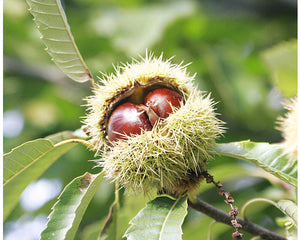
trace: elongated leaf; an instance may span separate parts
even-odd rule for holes
[[[298,213],[297,209],[297,205],[295,203],[290,200],[280,200],[277,204],[279,209],[286,215],[291,218],[294,224],[297,225],[297,213]]]
[[[76,143],[60,144],[54,145],[52,141],[45,139],[39,139],[27,142],[14,149],[10,152],[4,155],[3,160],[3,196],[4,203],[3,214],[5,220],[6,218],[16,205],[18,202],[21,194],[26,187],[28,185],[42,175],[42,173],[52,165],[59,157],[65,153],[74,146],[76,145]]]
[[[60,0],[26,0],[30,8],[29,10],[34,17],[34,19],[42,36],[41,38],[46,46],[46,50],[58,67],[69,77],[75,81],[80,82],[84,82],[89,80],[92,78],[90,73],[77,47],[72,34],[64,11],[61,4]]]
[[[87,173],[82,176],[76,178],[69,183],[65,188],[59,197],[57,203],[54,205],[53,210],[49,216],[49,220],[45,229],[41,234],[41,240],[51,239],[52,240],[73,240],[76,233],[81,220],[90,202],[101,182],[103,178],[103,174],[102,172],[98,174],[94,174]]]
[[[220,154],[223,155],[248,161],[257,166],[278,177],[284,181],[294,186],[298,185],[297,184],[297,162],[293,162],[289,161],[287,157],[283,153],[281,146],[267,143],[258,143],[247,141],[240,142],[235,142],[222,144],[218,144],[215,150]]]
[[[148,203],[146,207],[139,212],[137,216],[133,218],[130,222],[131,225],[125,234],[128,240],[168,240],[177,240],[181,239],[182,235],[182,231],[181,227],[185,217],[187,213],[187,201],[186,196],[180,199],[174,200],[168,197],[164,196],[162,197],[158,197]]]

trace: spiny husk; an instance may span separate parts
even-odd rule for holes
[[[88,125],[90,134],[95,141],[95,151],[100,152],[104,149],[107,144],[105,129],[99,123],[103,122],[107,111],[109,107],[109,102],[126,89],[134,86],[135,82],[139,82],[141,84],[146,84],[156,78],[161,78],[178,88],[179,91],[185,96],[190,92],[193,87],[191,84],[195,76],[190,76],[186,71],[186,67],[181,64],[177,65],[171,63],[170,60],[164,61],[162,59],[162,54],[159,58],[155,58],[151,55],[147,55],[141,62],[134,60],[131,64],[127,64],[117,68],[115,74],[108,75],[104,75],[100,82],[104,85],[97,85],[96,89],[92,90],[95,94],[87,99],[88,104],[87,104],[89,113],[84,120],[84,124]]]
[[[94,91],[95,95],[88,99],[89,113],[84,122],[88,127],[96,153],[102,153],[102,159],[99,163],[104,169],[106,176],[123,184],[126,188],[136,191],[145,193],[151,188],[156,187],[164,192],[176,196],[195,188],[202,178],[201,172],[206,170],[208,161],[211,157],[215,143],[215,139],[223,132],[222,122],[215,117],[214,104],[209,95],[204,96],[201,92],[196,90],[192,83],[194,77],[187,74],[185,66],[172,64],[168,61],[163,61],[161,55],[158,59],[147,55],[141,62],[135,62],[120,67],[115,75],[106,76],[103,80],[104,86],[98,86]],[[184,97],[184,103],[164,120],[155,125],[151,131],[145,131],[138,135],[127,136],[127,140],[119,140],[112,143],[108,142],[103,125],[111,100],[136,83],[145,84],[157,78],[162,79],[176,88]]]
[[[201,96],[200,92],[193,90],[190,95],[186,100],[185,104],[162,122],[154,127],[151,131],[145,131],[143,134],[129,137],[127,141],[116,141],[103,155],[104,160],[101,164],[109,178],[118,180],[126,187],[138,191],[147,192],[149,188],[156,186],[159,189],[164,189],[168,194],[175,191],[182,193],[196,187],[191,182],[199,183],[196,179],[201,179],[201,172],[206,171],[207,161],[210,159],[217,136],[223,131],[221,127],[221,122],[217,119],[213,110],[213,104],[209,96]]]
[[[297,132],[298,124],[297,120],[298,110],[298,101],[297,97],[292,99],[288,100],[284,103],[284,107],[288,110],[286,114],[282,117],[281,115],[278,119],[277,122],[278,125],[277,128],[281,132],[284,139],[283,145],[285,154],[287,154],[290,160],[295,162],[298,158],[298,141]]]

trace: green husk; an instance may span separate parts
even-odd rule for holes
[[[118,70],[115,75],[106,76],[103,86],[99,86],[94,90],[95,95],[88,99],[89,113],[84,122],[88,126],[96,154],[102,154],[102,159],[98,164],[104,168],[107,177],[122,184],[135,192],[147,192],[155,186],[159,191],[175,196],[179,196],[185,192],[193,190],[203,178],[201,173],[206,170],[208,161],[214,153],[215,139],[224,132],[223,123],[216,116],[214,109],[214,103],[211,99],[209,94],[205,96],[192,85],[193,78],[186,71],[186,66],[172,64],[168,61],[162,61],[162,56],[155,58],[147,55],[142,61],[126,65]],[[127,136],[127,140],[121,140],[111,143],[106,139],[105,122],[110,103],[116,99],[129,88],[134,87],[136,83],[146,85],[157,79],[163,80],[167,86],[172,86],[183,95],[184,99],[179,109],[174,109],[173,113],[153,127],[152,131],[145,131],[140,135]]]

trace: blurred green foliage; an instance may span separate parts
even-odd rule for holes
[[[219,142],[226,142],[250,139],[254,141],[281,142],[281,135],[274,128],[277,116],[283,113],[281,103],[283,96],[278,85],[273,80],[273,76],[263,54],[278,44],[297,38],[297,12],[296,1],[270,1],[266,0],[256,1],[245,0],[239,1],[185,1],[115,0],[111,1],[99,0],[65,0],[63,4],[77,45],[90,70],[94,76],[102,76],[98,71],[111,73],[114,66],[145,54],[146,48],[159,56],[163,51],[165,59],[175,55],[174,62],[192,63],[187,68],[192,73],[197,73],[196,84],[203,91],[210,92],[217,103],[216,108],[220,118],[226,122],[227,132]],[[81,118],[85,115],[84,98],[91,94],[89,83],[80,84],[66,78],[54,65],[45,51],[37,30],[24,0],[5,0],[3,5],[4,75],[4,124],[7,110],[18,110],[24,118],[24,127],[20,134],[8,138],[4,133],[4,153],[26,141],[46,136],[61,131],[78,129],[81,125]],[[232,159],[217,159],[209,164],[211,175],[225,183],[223,187],[231,192],[239,209],[250,198],[263,197],[275,200],[294,197],[288,186],[248,164]],[[61,179],[64,186],[74,178],[87,172],[96,173],[100,169],[93,169],[93,154],[80,145],[58,160],[42,177],[52,179]],[[77,239],[96,239],[91,237],[100,229],[113,199],[113,186],[109,183],[103,182],[85,214]],[[191,210],[183,226],[183,239],[206,239],[211,218]],[[284,233],[284,229],[277,226],[275,218],[283,216],[280,212],[267,205],[260,206],[251,211],[250,220],[277,232]],[[140,196],[129,199],[126,196],[121,204],[121,215],[120,232],[125,232],[128,222],[144,205],[147,199]],[[203,199],[216,206],[227,211],[226,206],[213,187],[203,183],[199,194]],[[10,216],[8,221],[13,221],[26,214],[34,216],[43,213],[48,214],[55,200],[51,200],[41,208],[30,213],[18,206]],[[228,239],[232,231],[230,227],[216,223],[213,227],[213,239]],[[295,73],[289,75],[292,88],[296,86]],[[294,68],[297,62],[290,62],[289,67]],[[245,234],[245,239],[250,239],[249,235]]]

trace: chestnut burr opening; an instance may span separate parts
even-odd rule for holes
[[[126,103],[123,103],[113,110],[109,118],[107,125],[107,135],[109,140],[113,142],[119,139],[126,139],[129,135],[141,134],[143,130],[148,131],[152,130],[153,126],[158,123],[160,119],[164,119],[168,117],[172,112],[174,108],[179,108],[181,103],[184,97],[176,91],[168,88],[157,88],[153,90],[146,89],[147,95],[145,96],[141,93],[144,88],[138,88],[137,92],[137,96],[133,95],[126,99]],[[142,95],[144,98],[142,104],[136,104],[136,102],[127,102],[127,101],[140,99]]]

